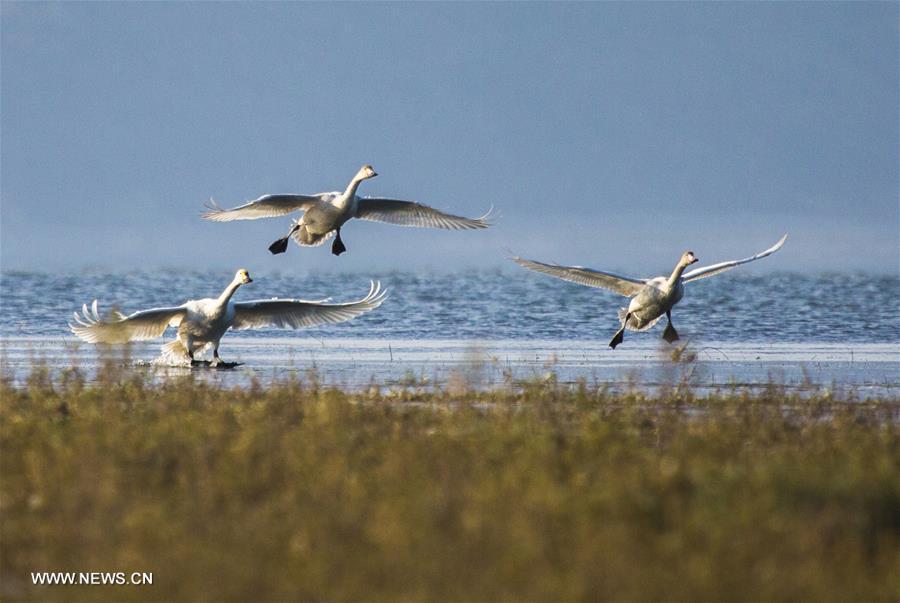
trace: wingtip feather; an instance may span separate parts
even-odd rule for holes
[[[474,221],[480,223],[479,228],[487,228],[494,225],[501,216],[500,211],[494,213],[495,207],[492,203],[487,212],[478,218]]]
[[[227,221],[225,218],[228,210],[222,207],[211,197],[208,201],[203,204],[207,210],[200,214],[203,219],[214,221]]]
[[[786,241],[788,234],[786,233],[780,238],[778,242],[764,252],[762,252],[762,255],[768,255],[777,251],[781,249]]]

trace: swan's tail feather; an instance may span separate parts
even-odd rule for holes
[[[186,348],[178,338],[161,346],[161,355],[164,359],[174,361],[179,361],[183,362],[184,360],[189,358]]]
[[[623,307],[618,310],[618,319],[621,327],[625,328],[625,329],[634,331],[639,330],[643,330],[636,327],[636,320],[633,315],[629,317],[628,316],[628,309]],[[626,317],[628,318],[626,323]]]
[[[299,227],[294,229],[290,236],[298,245],[305,246],[317,246],[321,245],[336,234],[334,230],[327,233],[319,234],[310,232],[305,224],[301,224]]]
[[[644,331],[651,328],[661,319],[663,315],[661,315],[646,323],[642,324],[640,323],[638,318],[633,314],[629,317],[627,324],[625,324],[625,318],[628,313],[627,308],[620,308],[618,311],[618,317],[620,326],[624,324],[627,329],[633,331]]]

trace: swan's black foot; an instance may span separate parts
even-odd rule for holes
[[[624,341],[624,333],[625,327],[624,329],[624,325],[614,336],[609,343],[609,347],[614,349],[620,344]]]
[[[674,342],[679,340],[680,338],[677,332],[670,322],[668,323],[666,328],[663,334],[663,339],[670,343],[674,343]]]
[[[332,253],[337,256],[338,256],[347,250],[341,239],[340,232],[338,231],[335,239],[332,246]]]
[[[273,254],[280,254],[286,252],[288,245],[289,237],[287,236],[273,242],[267,249]]]

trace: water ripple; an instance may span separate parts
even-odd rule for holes
[[[337,302],[364,295],[370,278],[379,278],[392,295],[382,308],[353,322],[307,330],[309,337],[334,337],[426,339],[546,339],[593,340],[608,338],[617,328],[616,310],[627,300],[606,291],[587,288],[527,273],[494,270],[439,274],[395,272],[371,275],[265,275],[238,292],[237,300],[276,296],[313,299],[333,296]],[[672,315],[680,334],[696,340],[744,342],[799,342],[900,343],[900,277],[826,273],[812,276],[785,272],[758,276],[734,273],[689,285],[684,299]],[[66,321],[81,304],[99,298],[103,307],[119,306],[127,313],[144,308],[177,304],[190,297],[216,296],[230,276],[219,273],[158,271],[126,274],[49,274],[13,272],[3,273],[0,300],[4,320],[0,324],[0,337],[67,335]],[[264,331],[245,335],[265,337],[295,336],[290,332]],[[648,334],[630,334],[625,337],[659,338],[661,327]]]

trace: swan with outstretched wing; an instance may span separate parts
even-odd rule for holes
[[[210,201],[202,217],[208,220],[222,222],[284,216],[297,211],[303,212],[302,216],[293,222],[287,235],[269,245],[269,251],[274,254],[284,253],[291,238],[300,246],[318,246],[333,236],[332,253],[339,256],[346,248],[341,238],[341,227],[353,218],[402,226],[454,230],[483,229],[489,227],[491,210],[479,218],[470,218],[450,214],[420,203],[386,198],[360,197],[356,193],[361,182],[378,175],[370,165],[361,168],[350,182],[344,192],[328,192],[312,195],[286,194],[266,195],[235,208],[225,209]]]
[[[664,314],[669,320],[662,337],[670,343],[678,340],[679,336],[671,322],[671,310],[684,296],[684,284],[721,273],[740,265],[766,257],[781,249],[787,238],[786,233],[774,246],[748,258],[723,262],[685,272],[686,268],[698,260],[691,251],[684,252],[669,277],[662,276],[644,279],[634,278],[578,266],[564,266],[533,261],[518,257],[511,258],[525,268],[578,284],[606,289],[627,297],[632,297],[628,307],[619,310],[620,327],[608,345],[613,348],[623,342],[625,329],[640,331],[650,329]]]
[[[84,304],[81,314],[74,312],[74,322],[68,325],[76,336],[89,343],[115,344],[161,337],[168,327],[177,327],[177,338],[163,346],[163,354],[170,358],[182,358],[195,364],[195,354],[209,346],[213,347],[213,367],[222,363],[218,353],[220,340],[228,329],[238,330],[265,327],[294,329],[347,321],[375,309],[383,303],[387,295],[378,282],[372,282],[369,293],[360,300],[344,303],[330,303],[326,300],[312,301],[289,299],[274,299],[234,302],[231,298],[240,286],[253,282],[246,270],[240,269],[219,297],[189,301],[179,306],[152,309],[136,312],[128,316],[115,311],[104,317],[100,314],[96,299],[90,307]]]

